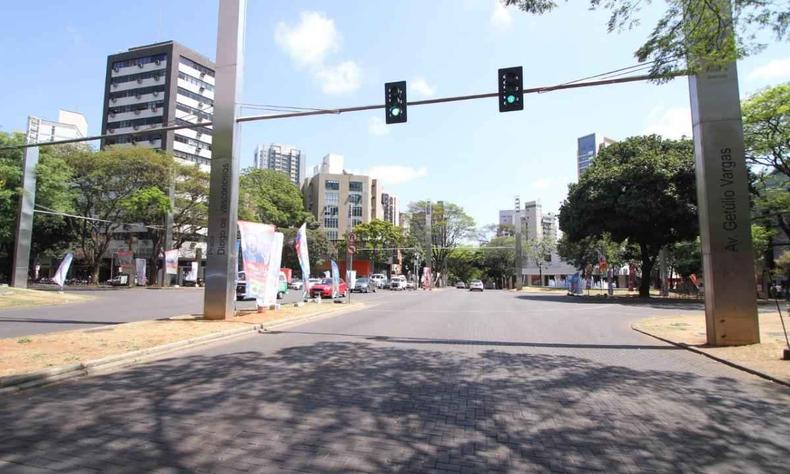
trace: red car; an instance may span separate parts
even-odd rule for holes
[[[347,285],[343,279],[340,279],[338,287],[338,291],[337,295],[333,295],[333,280],[330,278],[326,278],[310,287],[310,296],[315,298],[320,294],[321,298],[332,298],[335,296],[345,297],[348,293],[348,289]]]

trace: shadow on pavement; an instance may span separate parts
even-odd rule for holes
[[[271,355],[243,352],[212,356],[193,355],[5,397],[0,413],[0,460],[68,471],[146,472],[161,466],[183,471],[334,472],[415,472],[438,469],[490,472],[539,470],[582,471],[738,471],[785,472],[790,457],[788,395],[775,391],[756,397],[732,378],[705,378],[688,373],[659,370],[635,370],[568,355],[517,354],[488,350],[475,354],[410,349],[352,342],[322,342],[282,349]]]
[[[417,344],[458,345],[491,346],[514,347],[555,348],[588,349],[614,349],[621,350],[625,349],[642,350],[685,350],[668,344],[650,345],[602,344],[543,343],[535,342],[478,340],[460,339],[446,339],[394,336],[356,334],[321,332],[299,331],[266,331],[265,335],[290,334],[331,336],[354,337],[370,340],[381,341],[392,343]]]
[[[516,298],[531,301],[550,302],[574,304],[602,304],[646,307],[664,309],[693,310],[704,310],[704,300],[692,300],[665,298],[614,297],[594,296],[541,295],[536,295],[524,294],[522,295],[516,295]]]

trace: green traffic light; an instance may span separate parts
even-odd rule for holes
[[[510,104],[512,104],[516,101],[516,97],[513,95],[509,95],[506,97],[506,101]]]
[[[392,107],[390,110],[391,115],[396,117],[400,115],[400,111],[401,112],[399,107]]]

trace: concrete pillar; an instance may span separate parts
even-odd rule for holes
[[[757,314],[748,186],[736,65],[734,61],[723,69],[701,73],[689,77],[696,169],[696,177],[703,259],[707,342],[715,346],[758,343],[760,339]]]
[[[13,258],[13,266],[11,274],[11,287],[26,288],[29,272],[29,266],[32,238],[32,231],[36,189],[36,169],[39,159],[39,147],[29,147],[24,149],[23,171],[22,178],[22,192],[20,198],[16,223],[16,228]]]

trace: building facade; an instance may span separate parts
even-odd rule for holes
[[[592,162],[595,157],[602,148],[614,143],[616,141],[596,133],[577,138],[577,176],[580,178]]]
[[[102,146],[136,146],[168,151],[179,161],[198,164],[205,169],[209,169],[212,144],[212,126],[205,126],[164,132],[153,130],[164,126],[194,124],[213,121],[215,66],[213,62],[200,54],[173,41],[169,41],[129,49],[128,51],[108,56],[106,73],[102,133],[111,135],[151,129],[150,133],[134,136],[122,136],[102,139]]]
[[[521,221],[523,235],[525,239],[532,239],[541,240],[546,234],[545,229],[549,229],[555,240],[557,235],[556,226],[556,216],[550,213],[544,216],[542,212],[542,204],[538,201],[531,201],[524,203],[523,209],[516,210],[512,209],[499,211],[499,226],[498,235],[513,235],[518,222]],[[550,216],[554,216],[553,228],[551,227]]]
[[[334,241],[343,240],[347,231],[357,224],[369,222],[371,218],[371,179],[367,176],[344,173],[318,173],[305,181],[303,188],[303,195],[306,209],[313,214],[326,234],[328,239]]]
[[[28,143],[34,143],[49,142],[70,139],[83,138],[87,137],[87,122],[85,118],[82,114],[59,109],[57,122],[33,116],[28,116],[27,135],[27,139]]]
[[[396,226],[400,225],[399,201],[396,195],[386,193],[382,193],[381,200],[383,211],[383,220],[391,223]]]
[[[279,171],[287,175],[296,186],[301,187],[306,175],[306,155],[300,150],[291,145],[273,144],[268,145],[260,145],[255,148],[254,167],[261,169],[269,169]]]

